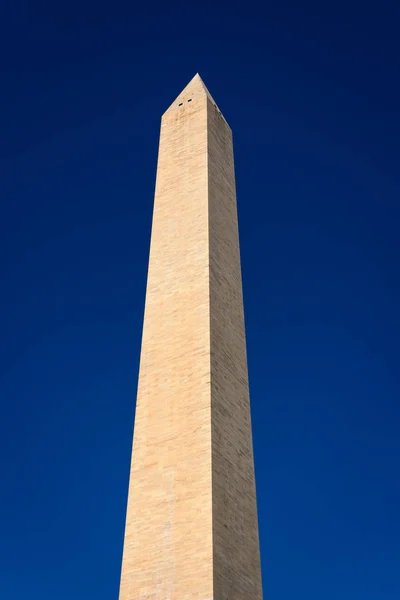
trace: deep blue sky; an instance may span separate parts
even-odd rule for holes
[[[282,600],[396,600],[400,597],[400,399],[399,162],[400,157],[399,12],[394,3],[316,2],[235,3],[154,3],[135,9],[133,2],[71,1],[63,3],[21,0],[0,8],[0,203],[0,598],[7,600],[117,600],[157,153],[160,115],[198,70],[233,128],[234,136],[265,599]]]

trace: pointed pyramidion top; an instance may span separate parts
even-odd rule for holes
[[[167,110],[168,113],[171,109],[179,107],[188,102],[190,102],[196,98],[206,97],[218,108],[210,93],[198,73],[196,74],[181,92]]]

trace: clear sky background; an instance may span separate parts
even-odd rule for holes
[[[0,598],[6,600],[117,600],[149,245],[160,116],[198,70],[233,129],[234,135],[264,588],[266,600],[398,600],[400,596],[400,392],[399,167],[400,152],[399,11],[395,2],[280,2],[150,3],[92,0],[60,2],[19,0],[0,7],[0,550]]]

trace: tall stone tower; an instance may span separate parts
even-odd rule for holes
[[[231,130],[200,78],[196,75],[162,117],[136,413],[119,600],[262,600],[261,575],[244,323],[232,137]]]

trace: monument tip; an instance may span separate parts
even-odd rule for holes
[[[201,97],[199,96],[207,97],[211,100],[213,104],[216,104],[207,88],[204,83],[198,71],[176,98],[167,110],[167,112],[178,103],[178,106],[180,101],[185,101],[193,97]]]

